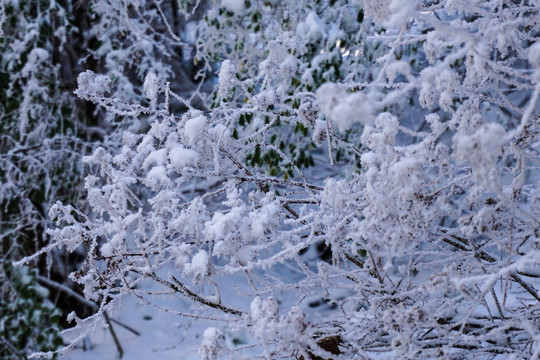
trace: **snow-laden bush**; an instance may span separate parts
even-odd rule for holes
[[[109,73],[108,82],[97,84],[88,78],[89,84],[94,84],[93,93],[103,95],[106,89],[115,89],[134,102],[144,99],[144,94],[130,92],[128,87],[123,87],[126,69],[130,71],[130,81],[136,83],[135,65],[129,66],[114,57],[111,49],[118,46],[119,34],[125,30],[109,21],[99,1],[91,2],[34,0],[30,1],[0,0],[0,249],[0,262],[2,266],[47,246],[49,238],[44,230],[53,225],[46,211],[57,200],[75,204],[82,199],[83,166],[80,160],[85,155],[92,153],[98,143],[107,149],[118,145],[122,127],[138,128],[139,120],[130,118],[112,119],[95,110],[92,104],[79,100],[73,91],[77,86],[77,75],[86,67]],[[37,334],[59,329],[49,326],[47,311],[30,311],[42,305],[43,299],[39,297],[29,297],[36,302],[22,315],[32,318],[21,319],[27,324],[37,325],[31,332],[26,331],[30,326],[20,326],[20,332],[12,331],[13,325],[0,327],[0,336],[8,343],[17,345],[2,352],[1,358],[17,358],[42,349],[50,350],[58,346],[58,341],[47,343],[35,339]],[[67,314],[76,307],[79,314],[84,314],[85,306],[73,301],[73,297],[58,296],[58,285],[64,285],[63,292],[75,287],[66,276],[77,267],[77,254],[69,256],[60,250],[50,252],[46,259],[31,264],[43,277],[38,281],[55,280],[57,287],[46,284],[51,290],[49,298]],[[20,298],[14,279],[2,271],[0,275],[0,321],[8,321],[7,315],[14,310],[8,305]],[[109,36],[97,42],[97,37],[102,33],[104,25],[109,31]],[[159,64],[154,58],[156,52],[149,49],[153,65],[159,69]],[[143,60],[143,80],[148,68]],[[173,62],[182,56],[170,56],[169,61]],[[123,74],[112,81],[115,72]]]
[[[63,79],[64,64],[68,64],[71,57],[59,58],[59,50],[74,33],[73,16],[66,12],[64,5],[38,0],[32,1],[0,1],[0,245],[0,284],[0,358],[5,359],[20,359],[35,351],[57,349],[63,344],[59,334],[60,311],[47,299],[49,292],[37,283],[36,271],[25,268],[10,270],[11,262],[40,249],[47,241],[46,228],[52,225],[46,215],[48,207],[58,199],[69,201],[76,198],[75,191],[83,176],[79,153],[90,147],[84,136],[76,136],[78,125],[73,110],[77,97],[65,94],[66,85]],[[59,260],[58,251],[40,263],[41,273],[56,273],[66,265],[56,261],[54,267],[52,259]]]
[[[217,61],[221,66],[210,97],[197,89],[192,94],[179,94],[164,77],[152,69],[140,87],[148,102],[134,103],[117,92],[112,96],[105,91],[110,79],[87,71],[79,76],[78,95],[105,109],[111,115],[149,119],[153,123],[147,133],[125,132],[122,149],[114,153],[101,148],[83,159],[96,173],[86,178],[85,187],[92,211],[85,213],[59,202],[49,210],[58,227],[48,230],[55,247],[84,248],[88,255],[81,270],[72,274],[72,280],[85,286],[85,297],[101,304],[97,315],[78,321],[78,331],[91,331],[105,310],[114,310],[124,296],[133,296],[152,307],[153,293],[137,288],[142,282],[154,281],[159,292],[192,300],[190,313],[163,309],[177,315],[210,319],[249,334],[255,347],[227,349],[217,325],[205,331],[199,354],[204,359],[223,357],[242,358],[242,351],[256,351],[263,357],[368,359],[377,356],[392,358],[536,358],[540,352],[540,272],[539,106],[540,86],[539,2],[531,1],[413,1],[405,0],[349,1],[228,1],[206,4],[206,16],[179,35],[194,40],[193,60],[209,73]],[[315,296],[334,305],[333,311],[316,308],[307,311],[306,302]],[[323,242],[332,252],[324,262],[310,250]],[[158,4],[137,15],[142,21],[161,12]],[[222,298],[223,289],[236,285],[240,298]],[[124,35],[133,40],[142,32],[128,32]],[[132,55],[126,50],[119,54],[126,59]]]

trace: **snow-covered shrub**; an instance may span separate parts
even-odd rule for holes
[[[65,95],[65,85],[58,55],[62,45],[74,34],[73,19],[62,4],[40,1],[1,1],[0,17],[0,141],[0,264],[3,268],[0,272],[0,318],[1,326],[0,357],[7,359],[17,359],[39,350],[47,351],[57,349],[62,343],[59,333],[60,313],[48,299],[48,291],[37,284],[36,271],[25,268],[6,271],[7,267],[13,261],[38,250],[47,243],[45,229],[51,225],[46,214],[51,200],[73,201],[76,197],[75,190],[82,177],[77,151],[84,151],[87,146],[84,140],[76,136],[77,127],[73,110],[76,99],[74,95]],[[59,257],[57,252],[40,264],[41,272],[54,273],[66,265],[58,263],[53,266],[51,259]],[[70,63],[66,57],[62,62]]]
[[[107,148],[117,146],[121,135],[117,128],[139,125],[139,121],[131,119],[109,119],[106,114],[90,104],[79,101],[73,91],[77,87],[76,79],[83,66],[110,70],[112,74],[100,76],[101,82],[90,82],[96,86],[89,90],[91,96],[104,94],[106,90],[119,89],[127,96],[128,91],[112,80],[116,67],[125,65],[117,61],[106,62],[118,34],[104,41],[96,42],[99,26],[107,17],[97,12],[99,2],[50,1],[44,0],[22,1],[0,0],[0,244],[0,262],[13,261],[35,252],[49,244],[45,229],[52,225],[46,213],[52,202],[59,200],[75,204],[80,199],[83,177],[82,156],[92,152],[97,143]],[[51,251],[46,259],[32,264],[46,279],[51,277],[72,287],[66,276],[77,267],[75,256],[65,256],[62,251]],[[1,272],[0,281],[8,283],[1,293],[2,307],[16,296],[14,287],[8,287],[10,280]],[[41,349],[52,350],[57,343],[45,346],[39,341],[29,341],[21,355]],[[33,323],[47,326],[47,321],[37,321],[40,313],[44,319],[48,316],[45,312],[27,313],[33,316]],[[56,303],[66,312],[73,310],[73,301]],[[50,297],[58,299],[55,288]],[[136,100],[144,99],[140,93]],[[83,312],[79,303],[78,313]]]
[[[151,307],[154,293],[137,289],[142,282],[153,281],[159,292],[192,300],[190,313],[166,310],[178,315],[221,321],[205,332],[199,353],[202,358],[242,357],[241,350],[255,351],[264,358],[420,358],[535,358],[540,353],[539,238],[540,199],[539,138],[538,22],[540,6],[537,2],[495,1],[307,1],[228,1],[207,3],[203,21],[180,35],[196,39],[193,58],[208,74],[218,61],[222,64],[210,93],[179,94],[164,76],[149,68],[139,92],[149,99],[136,102],[124,98],[122,92],[104,92],[101,74],[81,73],[77,93],[115,115],[151,119],[148,132],[126,132],[118,152],[100,148],[83,160],[96,172],[86,178],[85,188],[92,211],[83,212],[59,202],[48,211],[56,226],[48,231],[56,247],[85,248],[88,256],[81,270],[72,274],[72,280],[85,287],[85,296],[102,304],[97,315],[79,323],[79,330],[91,331],[100,320],[99,315],[116,307],[124,296],[134,296]],[[238,349],[225,348],[221,333],[228,327],[249,333],[254,345]],[[331,250],[326,262],[313,255],[312,249],[322,242]],[[314,155],[306,161],[295,157],[295,149],[309,149]],[[239,289],[237,298],[221,296],[233,284]],[[145,7],[140,22],[160,11]],[[314,296],[331,307],[309,306]],[[333,348],[323,346],[326,339],[337,339]],[[314,142],[304,143],[310,133]]]

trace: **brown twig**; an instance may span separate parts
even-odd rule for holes
[[[104,310],[103,315],[108,326],[111,334],[118,351],[118,357],[121,359],[123,356],[123,349],[121,345],[114,329],[112,325],[111,319],[106,311],[105,312]]]
[[[185,285],[172,275],[172,278],[178,286],[175,290],[179,292],[183,293],[189,297],[203,304],[230,314],[241,316],[243,313],[242,311],[230,308],[221,304],[212,302],[205,299],[189,290]],[[170,284],[173,285],[175,284]]]
[[[495,258],[483,251],[475,251],[470,249],[465,245],[469,245],[467,240],[457,236],[451,236],[459,242],[457,242],[452,240],[448,238],[443,238],[442,240],[447,243],[461,250],[470,252],[474,252],[474,256],[479,259],[492,263],[496,262]],[[537,291],[531,286],[525,282],[518,276],[516,272],[510,272],[509,274],[512,279],[521,286],[538,301],[540,302],[540,297]]]
[[[170,282],[160,278],[153,273],[151,274],[145,274],[154,280],[172,289],[177,292],[181,293],[200,303],[227,313],[240,316],[244,314],[242,311],[228,307],[224,305],[210,301],[196,294],[190,290],[181,282],[175,277],[171,276],[175,283]],[[132,270],[133,272],[139,273],[138,271]]]

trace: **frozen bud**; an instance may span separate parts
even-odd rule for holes
[[[490,172],[494,169],[502,150],[505,140],[505,130],[501,125],[494,123],[489,123],[479,128],[476,132],[471,135],[460,134],[456,134],[453,139],[454,143],[455,154],[458,161],[468,163],[472,166],[476,177],[479,183],[489,188],[491,183],[489,179]]]
[[[251,302],[248,318],[253,327],[252,330],[256,338],[263,339],[270,337],[275,337],[276,332],[279,322],[278,305],[274,298],[263,299],[258,296]]]
[[[367,96],[361,92],[348,93],[343,87],[337,84],[329,83],[325,83],[317,90],[316,95],[319,106],[324,115],[336,126],[339,131],[343,132],[348,130],[356,123],[361,123],[365,125],[370,125],[373,121],[373,117],[374,110]]]
[[[69,324],[70,323],[76,320],[78,320],[78,319],[75,312],[73,311],[71,312],[67,315],[66,320]]]
[[[78,86],[77,93],[82,97],[86,99],[97,96],[100,97],[104,96],[104,94],[110,91],[111,84],[111,80],[108,76],[95,74],[93,71],[87,70],[79,75],[77,80]]]
[[[224,99],[228,98],[231,94],[236,80],[236,68],[232,61],[228,60],[224,60],[222,63],[218,79],[219,86],[218,93],[221,98]]]
[[[217,359],[220,353],[224,347],[224,337],[222,332],[214,327],[210,327],[205,330],[203,334],[201,345],[198,352],[201,360],[213,360]]]
[[[317,120],[313,134],[312,139],[319,147],[325,140],[326,138],[326,122],[321,120]]]
[[[158,95],[159,89],[159,85],[156,74],[153,72],[149,72],[146,76],[143,86],[145,93],[147,97],[151,102],[151,107],[154,108],[157,106]]]
[[[313,127],[317,116],[317,113],[315,108],[311,102],[308,102],[301,105],[298,111],[298,116],[301,121],[305,126],[309,127]]]

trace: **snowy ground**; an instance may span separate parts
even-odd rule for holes
[[[123,359],[198,359],[197,351],[200,341],[200,336],[206,327],[203,321],[194,324],[193,320],[170,315],[137,303],[135,299],[129,298],[124,303],[119,313],[113,317],[140,332],[140,337],[117,325],[113,325],[124,351]],[[118,359],[118,353],[110,332],[102,326],[90,339],[92,349],[88,351],[77,349],[67,352],[62,359],[82,360],[99,359]]]
[[[202,335],[208,327],[216,327],[224,333],[227,346],[230,350],[248,345],[241,353],[249,358],[250,352],[260,354],[261,348],[256,346],[250,349],[249,345],[256,344],[256,340],[242,333],[231,331],[229,322],[206,320],[186,317],[167,312],[145,304],[133,296],[125,296],[118,312],[110,315],[115,319],[139,332],[140,337],[118,325],[112,323],[124,351],[123,359],[128,360],[143,359],[184,360],[199,359],[198,352]],[[110,332],[103,323],[86,341],[92,347],[85,352],[80,342],[74,350],[67,351],[61,358],[67,360],[107,360],[118,359],[118,353]],[[221,296],[224,303],[238,309],[248,310],[252,299],[251,289],[244,279],[240,279],[240,275],[232,275],[219,281]],[[192,303],[177,293],[176,295],[147,297],[145,298],[162,307],[176,312],[193,313]],[[324,303],[319,296],[308,296],[301,302],[303,310],[308,316],[327,316],[333,311],[333,307]],[[282,265],[266,271],[294,283],[301,279],[300,274],[295,272],[293,267]],[[273,294],[282,309],[288,309],[298,301],[292,294]],[[301,257],[305,262],[313,266],[317,260],[317,252],[311,249]],[[200,313],[201,315],[221,318],[225,318],[224,314],[211,309]],[[164,290],[149,282],[139,288],[147,290]],[[238,284],[245,288],[237,288]]]
[[[133,296],[126,296],[122,302],[120,310],[111,316],[115,319],[139,332],[140,337],[113,322],[113,327],[119,339],[124,351],[123,359],[129,360],[133,359],[173,359],[178,360],[199,359],[197,352],[201,341],[201,337],[205,329],[211,326],[224,329],[228,323],[224,322],[195,319],[173,314],[141,303]],[[110,332],[105,326],[100,326],[89,339],[91,346],[91,351],[84,351],[80,345],[77,349],[68,351],[62,358],[67,360],[118,359],[118,353]],[[174,311],[190,313],[191,302],[182,299],[180,295],[170,296],[150,297],[146,298],[160,306]],[[243,299],[235,295],[235,306],[246,309],[249,305],[240,306]],[[205,315],[223,318],[222,314],[205,311]],[[235,338],[233,334],[228,334],[228,346],[234,346],[232,342]],[[240,336],[237,337],[236,343],[241,343]]]

